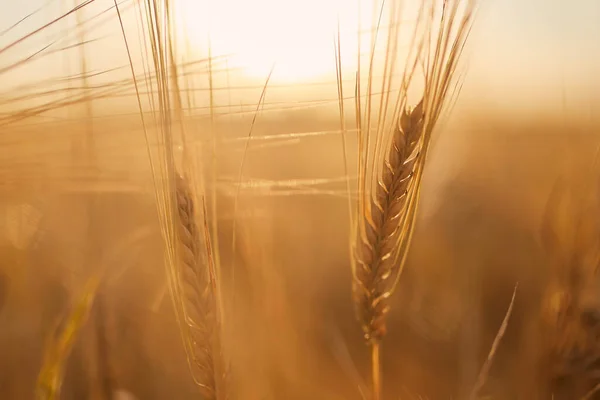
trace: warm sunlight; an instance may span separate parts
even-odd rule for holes
[[[357,46],[358,16],[361,15],[362,29],[371,24],[372,6],[370,1],[359,7],[366,9],[359,11],[358,1],[340,0],[253,0],[223,0],[219,1],[195,0],[179,0],[178,14],[182,25],[180,32],[187,38],[193,50],[206,55],[210,36],[212,56],[228,55],[228,68],[241,69],[248,78],[265,78],[273,67],[272,79],[292,83],[305,81],[335,74],[334,40],[339,20],[341,42],[347,56],[346,62],[354,62]]]
[[[253,400],[328,399],[332,400],[465,399],[600,400],[600,0],[30,0],[0,0],[0,400]]]

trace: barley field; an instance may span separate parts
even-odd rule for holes
[[[532,0],[21,0],[0,2],[0,400],[223,400],[554,399],[559,400],[600,399],[600,180],[600,79],[600,5],[594,0],[571,2]]]

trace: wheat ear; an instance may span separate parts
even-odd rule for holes
[[[380,395],[381,378],[380,369],[380,343],[386,332],[386,316],[390,308],[388,302],[403,263],[398,263],[398,258],[403,255],[401,250],[408,245],[413,225],[411,221],[415,214],[421,165],[420,161],[423,141],[423,126],[424,120],[422,101],[413,110],[405,110],[395,130],[388,156],[384,163],[382,175],[375,190],[375,197],[367,204],[363,218],[365,227],[356,249],[356,267],[353,291],[359,319],[366,339],[371,347],[373,391],[373,400],[378,400]]]
[[[216,298],[216,278],[211,261],[211,251],[205,252],[202,235],[196,220],[196,207],[187,182],[183,177],[176,176],[176,201],[178,222],[177,236],[179,259],[179,274],[182,283],[188,290],[184,289],[186,304],[185,311],[192,347],[192,360],[199,373],[195,378],[206,400],[219,399],[217,388],[218,380],[218,357],[220,357],[219,330],[219,316]]]
[[[423,127],[423,110],[422,102],[416,108],[404,112],[394,133],[387,160],[384,163],[384,169],[375,194],[364,216],[365,233],[361,237],[356,256],[357,267],[354,289],[359,315],[366,339],[375,342],[380,341],[386,333],[385,317],[389,309],[387,302],[390,288],[389,282],[398,263],[396,255],[403,236],[407,233],[403,226],[408,215],[407,208],[415,182],[415,171],[421,150]]]
[[[433,34],[432,26],[427,24],[425,31],[419,31],[423,39],[414,41],[416,63],[408,62],[398,99],[394,108],[394,123],[389,131],[385,124],[385,113],[388,108],[387,99],[380,104],[380,124],[374,146],[369,146],[370,112],[370,102],[367,103],[367,134],[363,136],[359,128],[359,190],[361,194],[358,206],[359,213],[355,235],[353,275],[353,293],[358,316],[366,339],[371,349],[372,363],[372,400],[379,400],[381,395],[380,344],[386,333],[386,317],[390,309],[389,300],[396,287],[408,253],[414,226],[424,166],[433,130],[442,111],[455,94],[448,91],[455,82],[453,78],[471,26],[476,0],[451,0],[443,2],[438,34]],[[424,68],[424,82],[423,95],[415,108],[409,108],[406,104],[406,96],[416,67],[422,60]],[[435,0],[429,17],[422,13],[419,18],[429,18],[434,16]],[[360,102],[356,110],[360,127]],[[393,63],[386,64],[386,71],[392,71]],[[373,163],[381,165],[380,169],[370,168]],[[374,155],[370,157],[371,147],[375,147]],[[389,53],[386,62],[392,57]]]

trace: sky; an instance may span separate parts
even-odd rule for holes
[[[471,81],[480,87],[479,94],[486,93],[491,96],[508,97],[517,90],[523,101],[542,101],[549,97],[553,99],[568,96],[574,100],[586,101],[593,98],[600,88],[600,11],[600,2],[593,0],[562,1],[558,0],[494,0],[484,3],[480,20],[473,35],[474,53],[471,58],[473,64],[469,71]]]
[[[469,111],[507,110],[513,116],[519,113],[529,115],[533,109],[549,113],[571,112],[587,116],[600,115],[600,0],[480,0],[481,7],[470,39],[463,87],[457,107]],[[231,92],[218,90],[215,96],[217,103],[226,102],[250,113],[254,112],[263,84],[275,58],[277,62],[274,78],[269,87],[268,102],[277,102],[277,95],[289,102],[309,99],[327,100],[334,112],[336,105],[333,40],[339,10],[342,36],[343,61],[349,65],[347,96],[352,97],[356,39],[357,0],[178,0],[179,32],[189,38],[184,50],[191,53],[186,60],[205,56],[209,30],[214,55],[234,53],[226,65],[232,73],[220,74],[220,85],[240,86],[244,84],[238,75],[252,76],[260,83],[247,90],[238,88],[238,96],[231,102]],[[72,17],[59,26],[8,50],[4,47],[63,13],[69,0],[0,0],[0,33],[4,31],[31,12],[46,4],[44,10],[6,34],[0,34],[0,69],[25,58],[51,43],[60,52],[0,74],[0,119],[7,103],[21,109],[24,103],[1,101],[24,93],[54,89],[48,82],[66,82],[60,78],[80,72],[80,49],[59,50],[79,40],[74,28],[77,18]],[[131,76],[119,21],[114,10],[102,13],[113,5],[114,0],[97,0],[80,19],[101,14],[95,21],[102,23],[86,35],[85,40],[96,40],[85,47],[88,71],[111,71],[94,77],[91,82],[98,86]],[[127,40],[132,50],[136,74],[143,74],[147,66],[140,58],[139,17],[126,9],[131,0],[120,0]],[[121,112],[121,105],[133,103],[134,97],[110,97],[110,107],[96,107],[95,112],[113,114]],[[460,142],[449,136],[442,149],[454,148],[456,154],[460,154]],[[451,173],[453,166],[438,155],[439,165],[435,171]],[[363,30],[369,25],[372,16],[365,5],[361,10]],[[191,84],[207,88],[205,80]],[[37,96],[27,102],[47,101]],[[360,45],[366,50],[369,44],[368,39]],[[197,92],[207,101],[206,92]],[[447,179],[440,172],[438,180]]]
[[[488,107],[509,107],[524,108],[547,103],[600,101],[596,94],[600,91],[600,2],[596,0],[482,0],[468,55],[468,68],[465,78],[465,97]],[[289,84],[300,85],[325,80],[334,81],[333,42],[337,21],[341,22],[343,59],[351,65],[355,58],[357,3],[349,0],[178,0],[179,21],[178,28],[189,38],[185,48],[202,56],[210,30],[212,53],[233,55],[226,66],[231,69],[242,68],[245,75],[265,78],[276,61],[274,80]],[[1,0],[0,33],[32,11],[45,5],[42,11],[7,34],[0,35],[0,48],[49,21],[63,11],[70,0]],[[113,11],[102,15],[106,22],[87,37],[99,40],[87,46],[86,55],[91,61],[90,70],[105,70],[128,65],[117,16]],[[42,61],[1,74],[0,79],[12,82],[31,83],[44,77],[49,79],[65,75],[65,64],[74,63],[57,54]],[[25,57],[60,37],[68,44],[64,37],[66,31],[57,28],[0,54],[0,67]],[[137,14],[125,11],[129,0],[121,5],[130,46],[135,47],[139,30]],[[112,0],[96,0],[96,4],[87,9],[86,16],[96,15],[114,4]],[[361,12],[363,28],[371,22],[369,0],[362,0]],[[77,70],[80,65],[69,65],[70,71]],[[69,21],[71,28],[76,21],[74,16]],[[368,47],[368,39],[364,39],[363,48]],[[117,71],[110,78],[117,78]]]

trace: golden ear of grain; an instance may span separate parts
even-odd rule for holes
[[[201,389],[203,397],[208,400],[220,398],[217,391],[220,350],[219,336],[220,332],[216,288],[216,279],[211,266],[211,253],[202,246],[206,243],[203,238],[208,232],[201,232],[196,221],[196,207],[187,181],[182,176],[177,176],[175,181],[177,214],[178,219],[177,234],[179,260],[178,265],[181,289],[184,296],[184,311],[187,333],[186,348],[197,373],[192,372],[195,380]]]
[[[404,228],[409,209],[409,200],[412,194],[417,188],[415,184],[415,169],[421,157],[424,118],[422,101],[412,110],[405,110],[393,135],[392,143],[372,200],[364,217],[364,231],[360,235],[356,255],[357,270],[354,285],[354,294],[360,320],[367,340],[379,340],[386,334],[385,317],[389,309],[387,300],[391,294],[399,270],[398,255],[403,236],[406,232]]]
[[[51,339],[47,344],[42,368],[38,376],[37,391],[37,398],[40,400],[52,400],[60,398],[60,391],[66,362],[72,349],[78,334],[82,328],[86,321],[94,301],[99,283],[99,278],[93,276],[87,283],[82,296],[74,308],[63,329],[56,337]]]
[[[597,242],[600,226],[596,217],[597,201],[596,193],[582,193],[564,182],[558,182],[551,192],[542,222],[541,237],[551,262],[551,267],[547,275],[548,282],[542,299],[539,331],[544,334],[538,362],[547,375],[543,378],[551,383],[552,390],[559,389],[563,382],[578,382],[598,373],[596,363],[600,356],[600,342],[597,335],[600,303],[598,268],[600,251]]]
[[[435,11],[438,2],[426,3],[418,16],[425,30],[416,29],[413,44],[416,62],[407,64],[400,93],[394,108],[400,112],[396,128],[392,133],[392,141],[382,168],[375,186],[370,180],[372,162],[379,163],[380,147],[385,141],[378,137],[374,145],[370,147],[369,133],[359,137],[359,190],[364,197],[359,201],[358,234],[354,248],[354,279],[353,290],[360,320],[367,340],[375,344],[386,334],[385,317],[389,310],[388,300],[395,288],[405,261],[413,231],[423,170],[433,131],[442,112],[457,93],[450,90],[451,86],[458,85],[454,78],[460,58],[471,28],[477,0],[449,0],[444,3],[440,14]],[[422,60],[424,67],[424,83],[422,99],[414,109],[408,110],[405,105],[406,98],[414,73]],[[362,124],[359,101],[357,108],[358,126]],[[379,106],[385,112],[388,105],[386,100]],[[371,120],[370,112],[371,108],[367,107],[367,121]],[[368,156],[374,146],[374,156]],[[440,17],[438,30],[435,20]],[[370,97],[367,93],[367,106]]]

